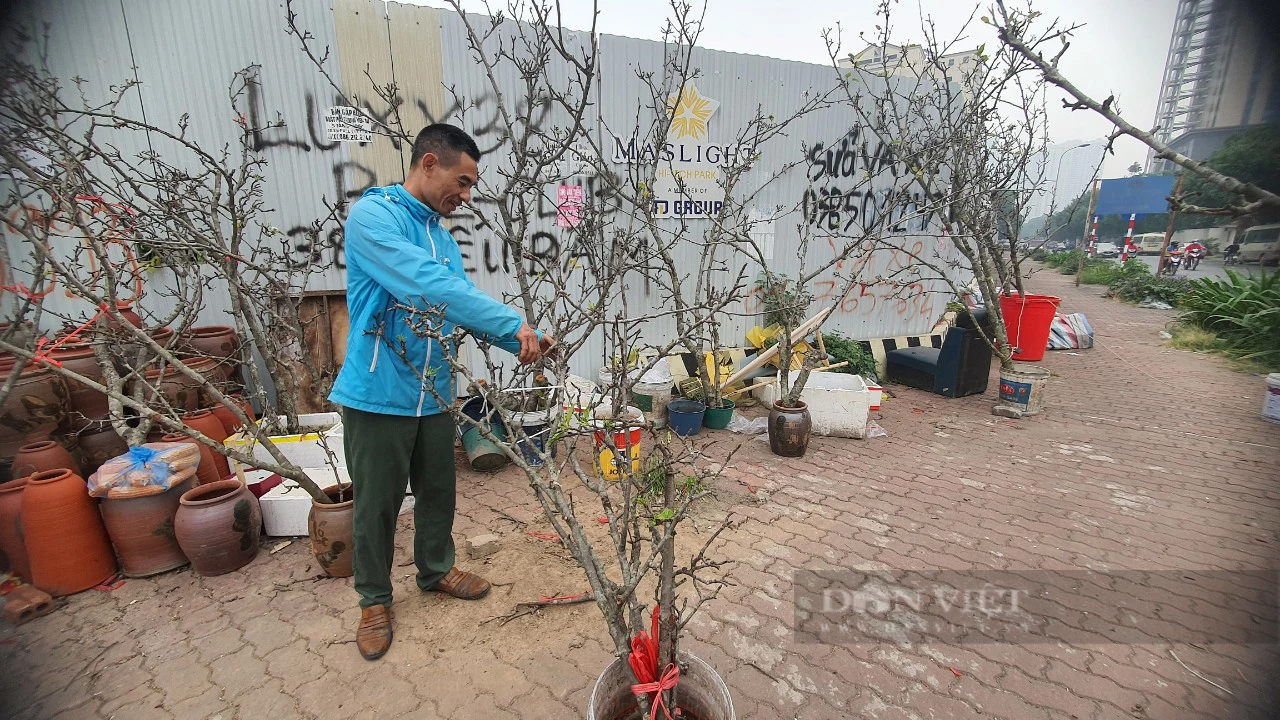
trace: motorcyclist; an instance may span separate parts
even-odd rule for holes
[[[1225,264],[1234,264],[1238,261],[1238,257],[1240,249],[1240,245],[1234,241],[1224,249],[1224,255],[1223,259]]]
[[[1183,254],[1187,270],[1194,270],[1207,252],[1207,248],[1198,240],[1193,240],[1184,247]]]
[[[1161,264],[1159,272],[1170,275],[1175,275],[1181,263],[1181,258],[1182,252],[1177,241],[1169,241],[1165,254],[1161,259]]]

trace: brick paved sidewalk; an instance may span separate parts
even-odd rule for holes
[[[985,396],[951,400],[899,387],[879,418],[890,437],[862,441],[818,439],[804,460],[776,459],[760,442],[750,441],[722,478],[726,497],[742,497],[751,485],[757,501],[736,509],[751,520],[727,534],[721,554],[741,561],[731,576],[738,582],[693,623],[687,647],[712,663],[732,687],[739,718],[1269,718],[1278,717],[1275,607],[1259,608],[1262,571],[1275,571],[1280,543],[1280,428],[1259,419],[1263,381],[1229,370],[1223,360],[1166,349],[1157,336],[1172,314],[1113,303],[1059,275],[1039,274],[1032,286],[1064,297],[1063,310],[1087,312],[1101,346],[1077,353],[1051,353],[1043,364],[1053,372],[1048,412],[1037,418],[1006,422],[989,415],[997,382]],[[115,592],[82,592],[51,616],[0,632],[0,718],[583,718],[590,684],[611,657],[592,606],[561,609],[501,626],[460,620],[458,604],[408,592],[408,579],[398,577],[397,640],[384,662],[365,663],[349,643],[358,617],[349,581],[312,579],[306,542],[297,542],[228,576],[201,579],[186,570],[128,583]],[[951,572],[950,579],[1024,580],[1042,590],[1023,609],[1048,621],[1034,639],[971,626],[962,637],[920,619],[923,637],[845,640],[795,631],[795,584],[817,570],[834,572],[839,583],[911,570]],[[513,472],[489,477],[465,473],[457,535],[500,529],[506,538],[524,537],[496,511],[530,518],[529,490]],[[572,589],[581,578],[560,554],[549,551],[539,567],[493,578],[513,585],[486,602],[492,615],[539,591]],[[1197,629],[1231,642],[1204,642]]]

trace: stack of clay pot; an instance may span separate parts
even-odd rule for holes
[[[15,373],[18,377],[11,390],[0,406],[0,458],[5,461],[6,480],[16,477],[11,470],[11,461],[22,446],[51,439],[68,421],[69,394],[66,383],[47,366],[27,364],[13,356],[0,357],[0,384],[7,383]]]
[[[226,326],[205,326],[191,328],[182,334],[182,343],[188,357],[205,359],[211,362],[212,373],[210,377],[221,392],[226,393],[240,392],[243,388],[243,382],[240,365],[240,340],[233,328]]]

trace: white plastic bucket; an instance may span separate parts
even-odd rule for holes
[[[1024,415],[1033,415],[1039,413],[1043,407],[1045,388],[1050,375],[1049,371],[1037,366],[1026,363],[1015,363],[1012,370],[1001,370],[999,395],[1001,404],[1013,407],[1022,411]]]
[[[656,428],[666,427],[667,419],[667,406],[672,398],[674,386],[674,380],[670,380],[663,382],[637,382],[632,388],[632,397],[634,404],[643,411],[646,418]]]
[[[1266,393],[1264,399],[1263,418],[1271,422],[1280,423],[1280,373],[1270,373],[1266,379]]]

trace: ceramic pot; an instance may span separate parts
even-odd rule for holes
[[[184,335],[185,344],[195,354],[213,360],[220,372],[224,382],[231,379],[239,365],[238,338],[233,328],[226,326],[206,326],[189,329]]]
[[[238,432],[242,426],[241,422],[227,406],[221,403],[213,404],[209,409],[222,423],[228,435]],[[254,413],[247,400],[240,395],[232,395],[227,398],[232,400],[243,412],[250,421],[257,421]]]
[[[802,457],[807,449],[811,436],[811,419],[806,403],[797,400],[797,407],[792,408],[784,407],[775,401],[770,411],[768,433],[771,451],[777,455],[785,457]]]
[[[159,442],[190,443],[197,446],[200,456],[200,461],[197,467],[195,477],[197,485],[207,485],[223,480],[225,476],[219,476],[216,462],[213,456],[216,454],[212,449],[195,441],[187,435],[179,433],[163,434],[158,440]]]
[[[78,431],[90,423],[107,417],[109,413],[108,399],[105,394],[79,382],[64,379],[68,394],[68,428],[73,432]],[[87,343],[74,341],[50,352],[50,357],[62,364],[63,368],[100,383],[104,380],[101,369],[95,357],[93,348]]]
[[[20,517],[22,502],[22,493],[27,483],[26,477],[0,484],[0,553],[4,554],[8,560],[10,570],[29,583],[31,578],[30,566],[23,536]]]
[[[77,438],[77,442],[84,456],[84,463],[82,468],[86,474],[92,474],[105,462],[128,452],[128,445],[114,429],[109,422],[104,421],[93,424],[81,431]]]
[[[199,375],[201,379],[193,379],[171,366],[165,366],[163,370],[158,367],[151,367],[146,370],[145,377],[147,384],[156,389],[173,410],[184,412],[193,412],[205,404],[203,391],[204,383],[220,380],[215,362],[206,358],[196,358],[182,361],[190,369]]]
[[[46,439],[66,420],[68,399],[66,385],[48,367],[28,365],[20,370],[21,374],[8,396],[0,407],[0,456],[13,457],[22,445]],[[10,373],[19,371],[17,364],[11,370],[0,375],[0,383],[6,382]]]
[[[144,324],[143,319],[133,310],[130,302],[117,301],[116,306],[119,313],[124,322],[122,323],[104,312],[100,321],[108,330],[123,334],[127,329],[125,324],[131,325],[137,328],[142,328]]]
[[[335,502],[324,504],[313,499],[308,519],[308,530],[312,551],[322,568],[330,577],[350,577],[353,573],[353,496],[350,483],[340,487],[336,485],[325,488],[324,493]],[[346,497],[342,502],[339,497]]]
[[[210,410],[200,410],[183,416],[183,421],[186,426],[198,431],[219,443],[223,442],[229,434],[224,426]],[[220,479],[227,477],[231,472],[227,458],[223,455],[205,446],[209,451]]]
[[[88,589],[112,577],[117,571],[116,559],[95,501],[89,494],[84,480],[68,469],[38,472],[32,475],[23,490],[21,514],[21,525],[30,562],[32,584],[54,596],[63,596]]]
[[[25,477],[39,471],[66,469],[70,470],[74,473],[79,474],[81,469],[71,453],[57,442],[53,440],[44,440],[22,446],[15,455],[11,472],[17,477]]]
[[[175,532],[179,544],[197,572],[202,575],[219,575],[239,569],[253,560],[259,550],[261,515],[258,499],[238,480],[231,479],[200,486],[183,493],[175,519]]]
[[[174,523],[181,496],[196,485],[193,477],[163,492],[154,495],[126,498],[102,498],[99,504],[105,527],[119,557],[123,574],[132,577],[145,577],[187,565],[189,561],[177,542]]]

